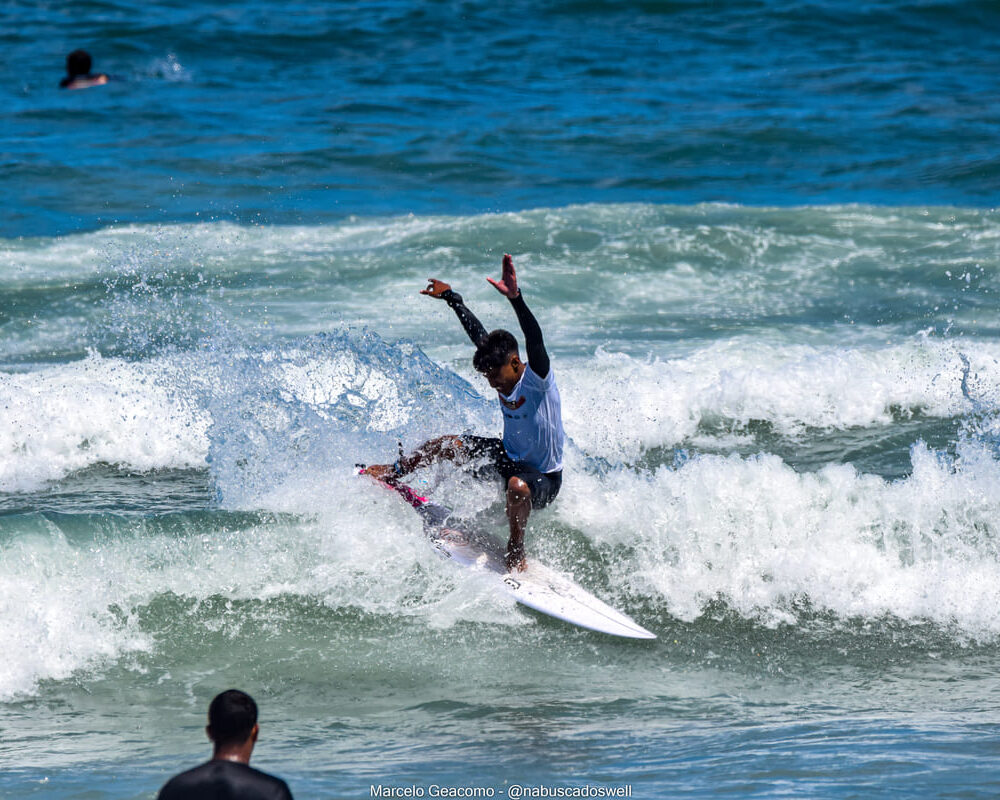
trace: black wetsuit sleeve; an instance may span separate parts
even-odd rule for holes
[[[525,346],[528,362],[535,374],[544,379],[548,376],[550,368],[549,357],[545,348],[541,330],[537,321],[523,300],[523,296],[520,292],[510,302],[516,313],[520,326],[525,338]]]
[[[293,800],[289,787],[282,779],[255,769],[245,764],[214,760],[173,777],[160,791],[156,800],[215,800],[220,797],[239,798],[243,800]]]
[[[475,315],[464,305],[461,295],[451,290],[444,292],[441,296],[455,312],[472,342],[478,347],[487,335],[487,331]]]

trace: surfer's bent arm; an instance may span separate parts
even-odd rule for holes
[[[525,302],[522,295],[519,291],[516,296],[508,299],[516,313],[520,326],[525,338],[525,346],[528,363],[535,374],[544,379],[548,376],[550,368],[550,362],[544,343],[540,326]]]
[[[464,305],[461,295],[449,289],[440,295],[455,312],[469,338],[477,347],[487,337],[487,332],[482,324],[474,314]]]

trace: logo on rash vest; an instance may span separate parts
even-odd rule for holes
[[[526,402],[526,398],[522,396],[515,401],[510,401],[506,400],[498,393],[500,401],[505,408],[512,410],[517,410]]]

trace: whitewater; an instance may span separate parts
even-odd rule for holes
[[[891,722],[915,696],[941,713],[973,696],[928,700],[922,678],[875,699],[887,670],[935,660],[947,674],[978,670],[1000,641],[1000,335],[993,314],[1000,222],[995,213],[945,208],[593,205],[450,218],[401,216],[292,227],[229,224],[128,225],[52,238],[5,240],[0,248],[5,335],[0,355],[0,696],[10,752],[31,765],[4,780],[21,792],[39,772],[93,769],[89,752],[130,724],[155,731],[121,797],[155,784],[165,753],[189,744],[168,722],[139,717],[113,699],[148,697],[161,717],[191,704],[200,684],[249,680],[273,688],[289,720],[277,723],[274,749],[303,785],[349,793],[372,774],[357,748],[385,748],[386,764],[413,776],[464,775],[458,762],[440,760],[481,714],[495,721],[464,758],[486,764],[490,745],[507,737],[502,711],[516,684],[544,705],[547,723],[566,726],[555,752],[601,725],[639,726],[649,743],[675,732],[654,722],[679,703],[695,718],[770,708],[760,724],[773,733],[826,705],[867,703]],[[443,563],[422,538],[418,518],[393,498],[357,478],[355,463],[374,463],[441,433],[497,434],[500,414],[485,382],[474,372],[463,331],[445,306],[417,294],[429,276],[451,281],[488,327],[514,326],[513,316],[484,279],[512,251],[525,294],[542,325],[564,400],[566,484],[553,508],[532,516],[528,551],[633,615],[661,639],[652,647],[620,644],[518,610],[478,578]],[[502,533],[502,503],[496,490],[445,464],[416,474],[423,493]],[[32,706],[87,697],[104,722],[79,730],[83,748],[51,752],[23,721]],[[310,764],[296,729],[331,717],[354,733],[335,749],[345,774]],[[602,756],[654,792],[662,781],[616,747]],[[752,747],[752,730],[734,731],[727,747]],[[381,729],[381,716],[405,713],[411,721]],[[97,769],[118,773],[112,754]]]

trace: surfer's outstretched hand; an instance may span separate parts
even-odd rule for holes
[[[424,289],[419,293],[432,297],[441,298],[443,294],[451,289],[449,284],[433,278],[428,278],[428,287]]]
[[[514,299],[519,293],[515,271],[512,258],[509,254],[504,254],[502,264],[502,274],[500,282],[488,277],[487,279],[499,292],[510,299]]]

